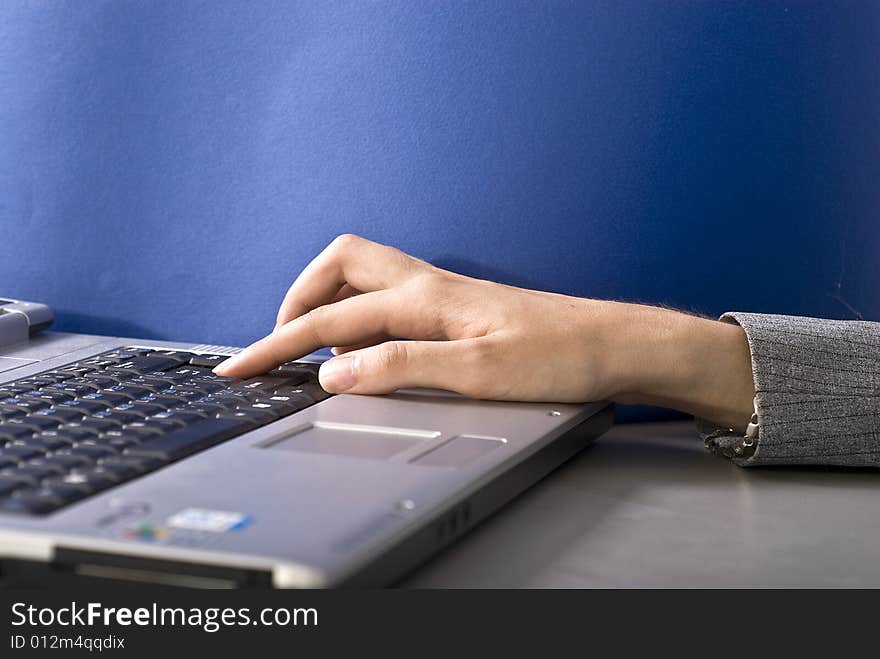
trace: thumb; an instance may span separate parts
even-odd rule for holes
[[[319,372],[319,378],[322,388],[333,393],[374,394],[390,393],[402,388],[421,387],[444,389],[476,397],[483,395],[482,384],[484,379],[481,358],[485,351],[479,343],[482,339],[466,339],[453,341],[391,341],[341,354],[323,363]]]

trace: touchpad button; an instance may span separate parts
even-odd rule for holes
[[[448,467],[461,467],[485,455],[506,443],[505,438],[476,435],[458,435],[445,442],[438,447],[420,455],[412,460],[415,464]]]
[[[440,436],[441,432],[423,430],[328,422],[315,422],[298,429],[291,433],[259,445],[262,448],[266,448],[373,459],[386,459],[426,441]]]

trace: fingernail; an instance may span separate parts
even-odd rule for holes
[[[351,357],[345,356],[339,356],[331,359],[323,363],[319,372],[319,379],[321,384],[324,389],[338,393],[346,391],[353,387],[356,383],[356,377],[354,371],[354,361]]]
[[[223,362],[212,369],[212,372],[219,375],[226,371],[230,366],[234,366],[240,360],[242,352],[238,354],[233,356]]]

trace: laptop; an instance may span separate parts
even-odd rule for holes
[[[0,581],[5,586],[137,583],[185,587],[292,588],[390,585],[581,450],[612,425],[612,406],[604,402],[576,405],[480,401],[437,390],[404,390],[385,396],[330,395],[318,385],[317,372],[322,357],[313,355],[245,381],[215,376],[211,368],[240,350],[236,347],[47,332],[52,315],[46,306],[2,298],[0,307],[0,384]]]

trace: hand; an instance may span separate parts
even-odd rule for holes
[[[517,288],[447,272],[395,249],[347,234],[336,239],[306,267],[290,288],[280,308],[274,332],[214,369],[220,375],[246,378],[326,346],[334,346],[335,356],[320,366],[321,386],[334,393],[380,394],[410,387],[441,388],[478,398],[502,400],[576,402],[605,399],[665,404],[713,418],[748,422],[753,395],[748,348],[740,327],[647,306],[580,298]]]

